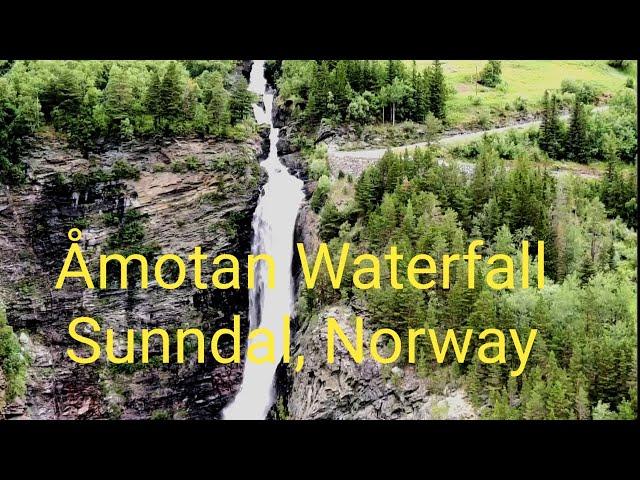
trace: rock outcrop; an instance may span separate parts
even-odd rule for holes
[[[77,345],[66,332],[71,319],[84,315],[94,317],[103,329],[110,328],[118,334],[117,347],[123,349],[126,329],[161,327],[170,331],[191,326],[207,331],[232,325],[232,315],[238,313],[247,318],[248,290],[196,290],[188,275],[184,285],[176,290],[160,289],[151,278],[149,288],[88,290],[82,281],[68,281],[60,291],[53,288],[69,246],[67,232],[72,226],[82,229],[81,248],[92,272],[96,272],[99,253],[122,251],[150,254],[175,253],[184,258],[198,245],[209,257],[228,252],[243,260],[250,251],[251,221],[264,177],[257,160],[265,155],[263,139],[256,137],[246,142],[230,143],[192,138],[134,143],[105,148],[88,159],[56,138],[39,138],[23,160],[28,164],[29,183],[19,188],[0,187],[0,295],[7,307],[8,322],[20,335],[21,344],[30,357],[26,397],[6,406],[4,416],[19,418],[215,418],[239,388],[243,365],[220,365],[207,356],[207,363],[197,364],[194,354],[183,364],[135,364],[131,369],[105,363],[78,365],[67,358],[66,349]],[[211,275],[213,266],[205,261],[204,278]],[[153,345],[154,353],[160,353],[160,345]],[[241,262],[241,272],[246,275],[246,267]]]
[[[305,357],[305,367],[300,373],[291,372],[292,383],[287,403],[289,418],[296,419],[474,419],[477,415],[461,389],[445,389],[443,393],[436,393],[430,390],[428,382],[418,377],[413,367],[391,367],[386,372],[384,367],[368,357],[360,364],[356,364],[340,341],[336,342],[335,362],[328,365],[326,348],[327,336],[326,319],[333,316],[348,337],[354,339],[355,333],[352,325],[353,313],[349,307],[336,306],[325,309],[313,322],[302,325],[296,336],[295,354],[302,353]],[[365,352],[368,348],[370,332],[365,329]]]

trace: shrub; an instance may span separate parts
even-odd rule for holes
[[[488,87],[493,88],[497,86],[501,81],[501,62],[496,60],[490,60],[484,67],[479,76],[478,83]]]
[[[491,121],[489,116],[486,112],[482,112],[478,117],[477,121],[478,125],[479,126],[484,129],[489,128],[491,125]]]
[[[310,204],[313,210],[317,213],[321,210],[325,203],[328,196],[331,185],[331,182],[328,176],[322,175],[319,180],[315,190],[311,198]]]
[[[0,366],[6,380],[5,401],[10,401],[26,392],[26,371],[28,360],[22,350],[17,337],[14,332],[12,327],[7,324],[4,305],[0,304]],[[3,405],[0,405],[1,410]]]
[[[171,414],[165,410],[154,410],[151,414],[151,420],[171,420]]]
[[[324,175],[328,176],[330,173],[329,171],[327,146],[324,144],[319,144],[308,154],[309,166],[309,175],[312,180],[317,180]]]
[[[621,70],[626,70],[629,66],[631,61],[627,60],[609,60],[608,59],[607,64],[612,67]]]
[[[174,173],[185,173],[187,170],[187,166],[185,162],[181,161],[176,161],[171,164],[171,171]]]
[[[514,108],[516,111],[526,113],[528,110],[528,105],[527,100],[519,96],[513,101]]]
[[[117,160],[114,164],[112,168],[112,175],[115,180],[126,179],[138,180],[140,177],[140,171],[137,167],[126,162],[122,160]]]
[[[200,160],[195,156],[191,155],[192,156],[188,156],[185,160],[185,163],[187,170],[192,171],[196,171],[200,168],[201,164]]]
[[[600,87],[593,83],[574,80],[566,79],[561,82],[561,93],[573,93],[581,103],[590,104],[594,104],[603,92]]]
[[[477,106],[481,105],[482,101],[482,98],[478,96],[469,96],[470,102],[473,106]]]

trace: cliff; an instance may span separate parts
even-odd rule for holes
[[[264,178],[258,162],[266,154],[264,136],[237,143],[191,138],[158,141],[138,141],[106,147],[87,159],[55,136],[39,136],[23,159],[28,166],[28,184],[18,188],[0,187],[0,297],[6,305],[8,322],[18,334],[23,349],[30,359],[26,395],[8,404],[0,414],[10,418],[215,418],[236,392],[242,375],[242,365],[194,362],[140,365],[77,365],[65,355],[72,342],[66,330],[74,317],[86,315],[95,318],[101,326],[121,333],[130,328],[184,328],[192,326],[207,330],[231,325],[235,312],[246,318],[248,306],[248,290],[195,290],[188,281],[177,290],[163,290],[151,281],[149,288],[90,290],[81,282],[67,281],[61,291],[53,288],[69,245],[66,231],[75,226],[84,233],[80,244],[91,271],[96,273],[99,254],[110,252],[143,253],[151,257],[161,252],[185,255],[199,245],[205,254],[231,253],[242,259],[250,250],[252,216]],[[126,336],[120,334],[118,348],[122,348]],[[211,265],[202,275],[211,275]]]

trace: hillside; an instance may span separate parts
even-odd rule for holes
[[[635,79],[637,75],[637,61],[631,61],[629,67],[623,71],[609,66],[605,60],[502,60],[502,84],[495,88],[490,88],[477,83],[476,79],[486,64],[486,60],[442,60],[443,68],[449,84],[455,92],[450,99],[449,106],[450,120],[453,125],[467,125],[485,116],[489,118],[504,113],[505,107],[513,108],[516,101],[523,99],[530,110],[538,110],[544,90],[560,90],[564,80],[588,82],[597,86],[606,97],[624,88],[629,79]],[[420,69],[431,65],[431,60],[420,60],[415,62]],[[410,68],[412,61],[405,61],[406,66]]]

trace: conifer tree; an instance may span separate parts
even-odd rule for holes
[[[543,112],[538,141],[540,149],[544,151],[552,158],[560,158],[562,153],[562,135],[563,137],[562,124],[559,119],[558,108],[558,101],[555,95],[550,96],[546,90],[543,99]]]
[[[410,199],[407,204],[407,205],[401,226],[401,231],[403,235],[410,240],[413,241],[415,240],[416,221],[412,203]]]
[[[493,407],[489,412],[489,418],[494,419],[510,420],[518,418],[517,410],[510,405],[509,396],[505,388],[499,391],[491,391],[490,396],[490,403]]]
[[[313,78],[309,91],[309,95],[308,104],[306,110],[309,120],[313,123],[318,123],[327,116],[328,112],[329,97],[330,91],[329,87],[330,77],[328,66],[323,60],[315,64]]]
[[[147,91],[145,99],[145,105],[148,111],[154,118],[154,123],[157,116],[160,115],[160,103],[161,81],[159,73],[157,68],[154,68],[151,74],[151,79]]]
[[[234,84],[231,91],[229,102],[230,120],[232,124],[235,124],[250,116],[252,112],[252,97],[251,92],[248,91],[247,87],[247,83],[244,77],[239,77]]]
[[[366,61],[352,60],[347,60],[342,62],[344,62],[346,66],[346,71],[347,81],[352,88],[356,92],[362,92],[367,89],[364,82],[363,73],[363,66]]]
[[[444,75],[441,63],[437,60],[435,60],[431,72],[429,86],[430,87],[429,94],[429,108],[436,118],[443,120],[446,118],[446,101],[447,93]]]
[[[534,367],[531,373],[523,380],[522,397],[522,402],[523,418],[527,420],[540,420],[544,419],[546,414],[545,403],[545,384],[541,377],[541,372],[539,367]]]
[[[577,388],[575,403],[575,409],[577,416],[577,420],[585,420],[589,419],[591,414],[590,410],[590,404],[587,390],[583,386],[581,381]]]
[[[376,166],[377,170],[379,171],[381,184],[384,192],[393,192],[402,178],[404,172],[402,162],[398,155],[394,154],[392,151],[388,150],[381,158]]]
[[[573,109],[567,139],[566,149],[567,153],[567,158],[578,163],[588,163],[588,157],[587,120],[583,104],[576,98]]]
[[[340,227],[343,222],[343,218],[334,203],[330,201],[326,203],[321,212],[320,219],[319,234],[321,239],[326,242],[337,236],[340,230]]]
[[[181,99],[183,90],[182,85],[181,73],[179,69],[179,63],[176,61],[171,61],[168,66],[161,83],[159,95],[159,108],[161,116],[169,121],[177,119],[180,113]]]
[[[336,65],[336,67],[332,73],[332,82],[331,91],[333,94],[333,100],[339,112],[341,119],[345,117],[350,100],[351,88],[348,82],[347,77],[346,63],[344,60],[340,60]]]
[[[564,133],[563,129],[563,125],[559,117],[559,102],[557,97],[554,93],[551,98],[548,131],[549,153],[552,158],[561,158],[562,154],[562,146]]]
[[[209,129],[210,133],[216,136],[223,136],[230,121],[229,100],[229,96],[227,92],[224,88],[221,81],[212,87],[210,93],[210,100],[207,106],[207,113],[209,120]]]
[[[371,60],[365,60],[360,62],[361,68],[361,74],[362,82],[360,90],[364,91],[365,90],[372,91],[376,90],[378,86],[377,86]]]
[[[369,219],[369,226],[370,240],[372,245],[377,248],[382,248],[387,245],[398,223],[398,214],[393,195],[385,194],[379,209],[374,212]]]
[[[103,101],[105,112],[111,119],[116,126],[119,126],[121,121],[128,117],[133,99],[133,92],[132,87],[128,80],[125,70],[116,64],[110,69],[109,79],[103,93]]]
[[[388,84],[392,84],[395,79],[401,76],[402,70],[402,62],[398,60],[388,60],[387,65],[386,80]]]
[[[355,189],[355,198],[358,210],[365,215],[374,210],[381,200],[384,192],[383,186],[378,168],[374,166],[366,170],[357,181]]]
[[[367,297],[372,307],[371,312],[371,320],[376,325],[391,328],[399,333],[402,337],[406,337],[408,328],[424,324],[426,308],[423,291],[413,288],[394,289],[389,285],[388,276],[388,268],[384,262],[381,269],[381,275],[386,278],[381,289],[372,289],[367,291]],[[403,284],[407,284],[408,280],[401,270],[398,274],[398,281]]]
[[[428,113],[432,113],[431,108],[430,97],[431,73],[431,69],[425,68],[422,73],[419,83],[419,92],[420,90],[418,111],[420,115],[419,120],[424,120]]]
[[[549,120],[551,109],[550,99],[548,90],[545,90],[542,103],[542,115],[541,122],[539,130],[538,143],[539,146],[542,151],[549,152]]]

